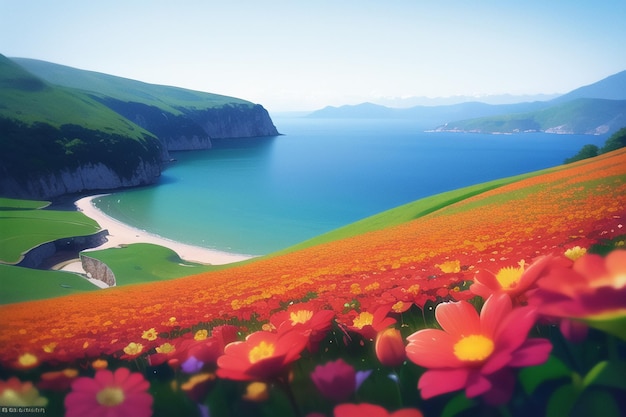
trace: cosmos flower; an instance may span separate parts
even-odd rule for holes
[[[512,393],[514,382],[510,368],[530,366],[541,364],[547,359],[552,347],[547,339],[527,339],[528,332],[535,323],[536,315],[535,310],[529,307],[513,309],[511,300],[508,295],[501,293],[489,298],[485,303],[479,316],[474,306],[465,301],[442,303],[436,307],[435,316],[442,329],[423,329],[408,337],[407,356],[414,363],[428,369],[419,380],[418,386],[424,400],[448,392],[464,389],[468,399],[482,395],[487,402],[495,404],[506,402]]]
[[[543,273],[545,269],[552,265],[554,261],[554,257],[548,256],[544,256],[535,260],[527,269],[524,261],[520,261],[517,268],[511,266],[502,268],[495,274],[485,269],[481,269],[477,271],[474,277],[474,282],[470,288],[471,292],[485,299],[496,293],[503,292],[507,294],[515,301],[524,301],[523,295],[527,291],[534,285],[539,276]]]
[[[594,254],[586,254],[578,258],[570,268],[562,265],[552,268],[537,281],[538,289],[529,300],[542,314],[553,317],[582,320],[589,325],[610,332],[626,341],[626,250],[614,250],[605,257]]]
[[[259,331],[248,335],[245,341],[231,343],[225,347],[224,354],[217,359],[217,375],[223,378],[246,381],[246,380],[265,381],[275,379],[283,376],[289,364],[299,358],[308,341],[307,337],[298,332],[289,332],[278,334],[265,331]]]
[[[346,327],[349,329],[360,334],[365,338],[370,340],[374,340],[378,332],[392,325],[397,321],[394,318],[386,316],[389,311],[386,307],[380,307],[373,313],[366,311],[359,313],[353,320],[353,324]]]
[[[94,417],[124,417],[128,416],[139,417],[149,417],[152,413],[153,398],[148,392],[149,384],[140,373],[132,373],[126,368],[120,368],[113,372],[106,370],[98,370],[93,378],[83,377],[75,379],[72,385],[72,391],[65,397],[66,417],[79,417],[88,415]]]
[[[278,330],[278,334],[287,331],[299,331],[309,338],[307,347],[309,351],[313,352],[317,351],[319,344],[326,336],[332,325],[332,321],[335,316],[334,310],[320,310],[305,304],[295,304],[284,310],[273,314],[270,318],[270,323]]]

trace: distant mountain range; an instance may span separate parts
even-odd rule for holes
[[[561,96],[544,101],[532,101],[509,104],[490,104],[473,101],[448,105],[428,106],[422,105],[405,108],[393,108],[371,103],[334,107],[330,106],[311,113],[306,117],[317,118],[352,118],[411,119],[419,126],[425,129],[440,131],[488,133],[512,133],[541,131],[551,133],[578,134],[604,134],[611,133],[626,125],[626,70],[592,84],[581,87]]]

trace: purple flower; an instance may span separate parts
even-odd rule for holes
[[[338,402],[347,400],[356,390],[356,373],[354,368],[339,358],[338,360],[329,362],[324,365],[318,365],[311,374],[311,378],[317,388],[323,396],[331,400]]]

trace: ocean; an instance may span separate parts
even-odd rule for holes
[[[409,120],[342,120],[273,117],[274,122],[282,136],[218,141],[213,149],[171,153],[175,161],[166,167],[157,185],[120,191],[95,200],[96,206],[114,218],[136,227],[173,240],[217,250],[248,255],[264,255],[287,247],[377,213],[427,196],[487,181],[559,165],[586,144],[602,145],[607,136],[565,135],[534,133],[511,135],[429,132]]]

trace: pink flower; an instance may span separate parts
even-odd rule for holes
[[[527,339],[527,334],[535,322],[535,310],[529,307],[513,309],[511,300],[508,295],[500,293],[489,298],[485,303],[479,317],[474,307],[466,301],[443,303],[436,307],[435,316],[443,330],[433,329],[420,330],[406,339],[410,342],[406,348],[408,358],[416,364],[429,369],[420,378],[418,386],[424,399],[464,388],[468,398],[481,396],[490,403],[502,403],[507,401],[512,393],[514,380],[510,368],[538,365],[546,361],[553,346],[546,339]]]
[[[339,358],[338,360],[329,362],[324,365],[318,365],[311,374],[311,378],[317,388],[324,397],[338,402],[347,400],[356,390],[356,373],[354,368]]]
[[[540,313],[549,316],[570,319],[582,320],[588,325],[606,331],[626,340],[626,250],[614,250],[605,257],[593,254],[586,254],[576,260],[571,267],[560,265],[549,270],[537,282],[538,290],[529,298],[529,303],[535,305]]]
[[[406,408],[391,412],[380,406],[374,404],[364,403],[359,404],[341,404],[336,406],[334,410],[334,417],[423,417],[423,414],[419,410],[411,408]]]
[[[113,372],[106,370],[98,370],[93,378],[81,377],[76,379],[72,385],[72,391],[65,397],[66,417],[80,417],[84,416],[97,417],[124,417],[128,416],[139,417],[149,417],[152,413],[153,398],[148,392],[149,384],[140,373],[132,373],[126,368],[120,368]]]

